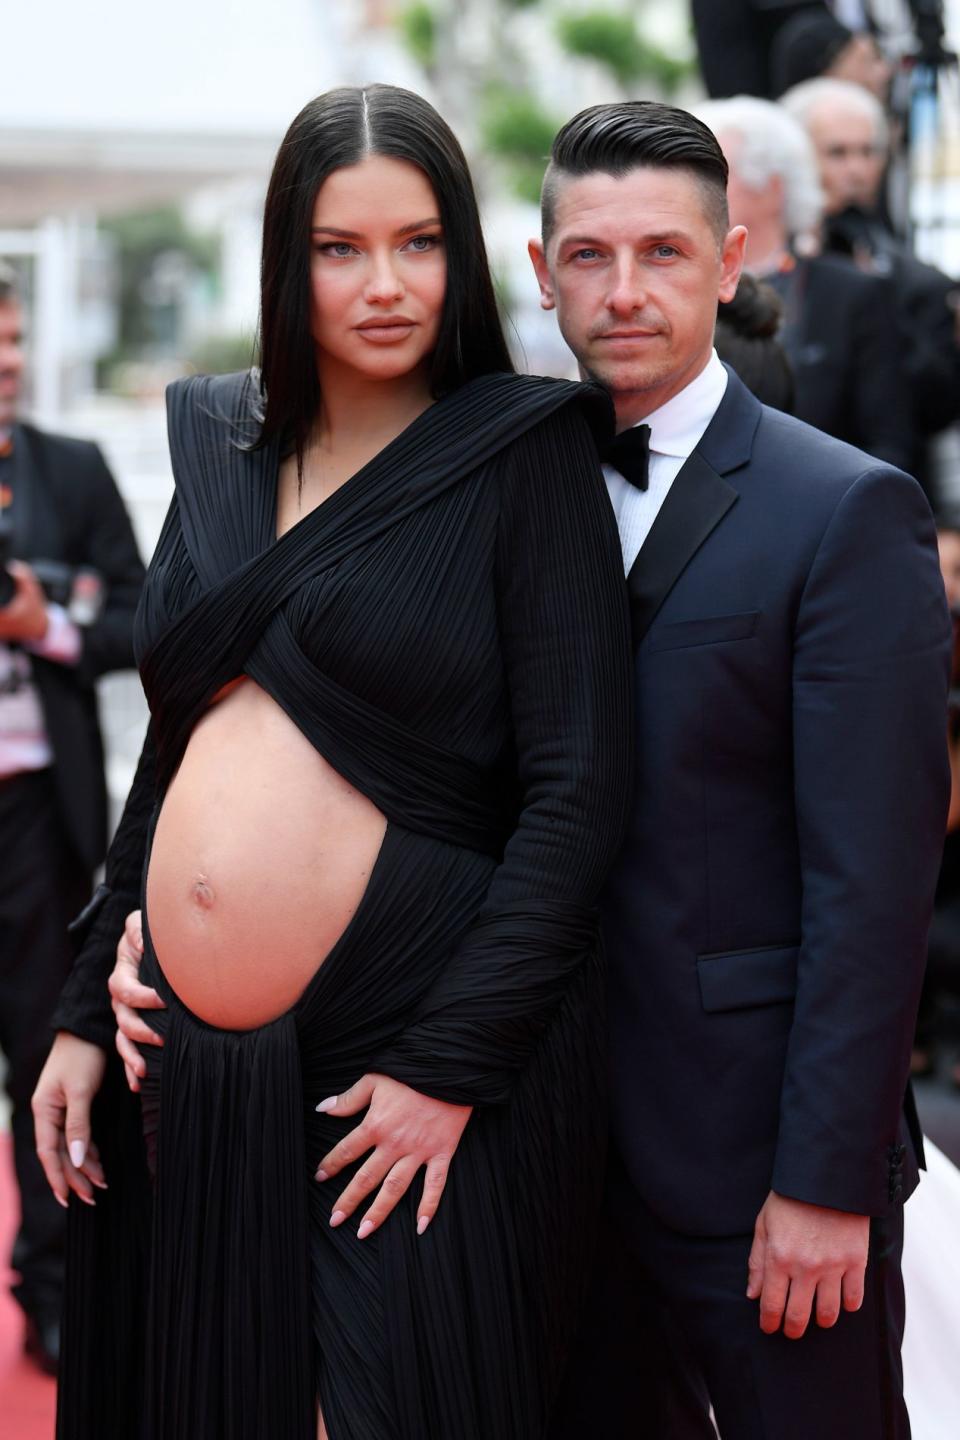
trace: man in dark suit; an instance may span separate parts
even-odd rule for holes
[[[54,1369],[58,1352],[65,1218],[46,1184],[34,1147],[30,1101],[50,1043],[49,1021],[71,961],[65,925],[89,898],[93,874],[105,855],[107,815],[103,754],[94,683],[100,674],[132,665],[132,620],[144,574],[130,522],[111,475],[96,445],[46,434],[16,419],[23,366],[22,315],[13,271],[0,264],[0,531],[3,554],[0,602],[0,849],[5,857],[0,880],[0,1046],[7,1060],[7,1088],[13,1107],[14,1156],[23,1214],[11,1261],[21,1277],[14,1291],[27,1316],[27,1346],[44,1367]],[[79,571],[65,604],[51,602],[28,561],[61,562],[65,585]]]
[[[702,76],[709,95],[717,98],[738,94],[770,96],[770,48],[778,31],[792,16],[808,10],[825,11],[823,0],[692,0],[692,14]]]
[[[896,343],[903,357],[902,368],[910,401],[915,448],[910,470],[927,487],[930,469],[929,440],[960,417],[960,347],[957,342],[957,282],[931,265],[923,262],[892,232],[883,214],[883,182],[890,156],[889,126],[882,104],[860,87],[842,81],[820,78],[795,87],[784,96],[781,105],[806,130],[816,153],[825,200],[824,248],[850,259],[864,274],[885,277],[892,283],[897,315]]]
[[[610,971],[612,1155],[595,1288],[554,1435],[675,1440],[711,1435],[710,1403],[724,1440],[906,1440],[899,1354],[904,1312],[900,1264],[904,1201],[916,1184],[921,1144],[906,1081],[949,786],[944,737],[950,635],[930,510],[908,475],[758,403],[712,351],[715,308],[735,292],[747,234],[728,227],[725,160],[712,133],[682,110],[635,101],[584,111],[559,132],[543,189],[543,241],[530,244],[542,294],[582,367],[612,392],[620,431],[604,466],[623,546],[635,630],[638,783],[628,839],[604,900]]]
[[[743,96],[704,105],[698,113],[718,138],[730,167],[729,205],[731,221],[748,229],[746,268],[775,287],[785,303],[785,323],[780,338],[794,368],[796,383],[795,414],[802,420],[903,469],[911,465],[915,452],[911,396],[902,374],[895,289],[889,277],[864,273],[844,257],[811,253],[823,214],[823,198],[813,146],[801,125],[776,104]]]
[[[715,99],[742,94],[771,98],[792,82],[775,73],[807,64],[807,73],[821,73],[838,62],[843,70],[874,77],[881,66],[889,79],[889,72],[873,38],[877,30],[868,2],[860,5],[859,14],[851,13],[850,23],[857,27],[852,31],[830,12],[840,7],[821,0],[692,0],[692,14],[702,76],[709,95]],[[782,39],[786,28],[801,27],[785,54]]]

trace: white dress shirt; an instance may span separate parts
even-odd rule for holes
[[[39,695],[33,677],[28,651],[61,664],[71,666],[79,662],[82,649],[82,635],[61,605],[51,603],[47,605],[48,629],[42,639],[15,647],[0,643],[0,778],[48,767],[54,762]]]
[[[629,573],[675,479],[707,429],[724,396],[728,379],[727,373],[714,350],[707,364],[697,377],[671,399],[640,422],[650,426],[650,457],[648,490],[640,491],[609,465],[604,465],[603,471],[619,530],[625,573]]]

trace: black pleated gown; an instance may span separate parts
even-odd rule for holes
[[[252,376],[192,379],[170,387],[169,422],[176,491],[146,582],[135,638],[152,724],[99,894],[78,923],[80,950],[56,1023],[109,1049],[114,1038],[105,986],[126,912],[140,904],[152,828],[194,725],[224,683],[246,674],[273,697],[323,756],[387,816],[386,836],[358,911],[292,1011],[254,1031],[221,1031],[195,1018],[168,987],[145,925],[144,979],[159,988],[169,1008],[144,1017],[165,1031],[165,1048],[150,1051],[139,1105],[113,1064],[93,1116],[110,1186],[94,1211],[73,1203],[58,1429],[59,1440],[313,1440],[319,1398],[331,1440],[536,1440],[544,1434],[591,1250],[604,1144],[602,971],[595,901],[626,822],[631,751],[628,622],[619,547],[592,436],[610,425],[608,401],[590,387],[505,375],[482,377],[435,404],[318,508],[276,541],[277,447],[252,450],[259,396]],[[474,1105],[436,1219],[422,1238],[415,1233],[419,1180],[379,1231],[360,1243],[353,1223],[331,1231],[328,1216],[349,1175],[317,1185],[317,1162],[357,1122],[316,1114],[315,1104],[371,1071],[452,1103]]]

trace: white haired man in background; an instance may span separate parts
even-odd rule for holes
[[[912,470],[926,486],[929,477],[928,444],[930,437],[960,418],[960,351],[957,344],[956,282],[933,266],[921,262],[889,226],[883,211],[883,188],[890,150],[890,128],[883,106],[862,88],[839,80],[817,79],[792,88],[781,102],[787,114],[803,126],[814,147],[825,199],[824,249],[847,256],[866,274],[889,277],[893,281],[898,317],[898,334],[917,444]]]
[[[893,283],[888,277],[864,274],[847,258],[819,253],[824,201],[814,149],[802,125],[777,104],[753,97],[741,96],[706,103],[698,113],[718,138],[730,166],[729,196],[731,223],[748,227],[747,268],[776,287],[785,304],[785,323],[781,339],[795,369],[797,417],[889,463],[909,470],[915,455],[911,403],[901,371],[897,336],[898,324]]]

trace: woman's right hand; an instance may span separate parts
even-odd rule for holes
[[[57,1034],[32,1099],[37,1154],[49,1185],[59,1203],[66,1207],[71,1189],[87,1204],[94,1204],[93,1187],[107,1188],[96,1147],[91,1140],[90,1111],[92,1102],[102,1082],[106,1064],[106,1054],[101,1048],[62,1030]]]
[[[116,1048],[123,1062],[128,1086],[134,1093],[140,1090],[139,1082],[146,1071],[146,1065],[137,1047],[140,1043],[162,1046],[163,1038],[140,1018],[138,1010],[166,1008],[156,991],[139,983],[139,970],[143,952],[142,925],[142,911],[136,910],[127,915],[124,932],[117,948],[117,961],[108,983],[117,1024]]]

